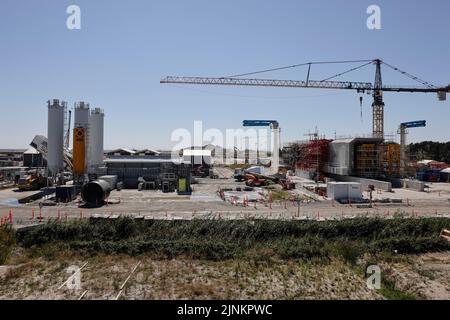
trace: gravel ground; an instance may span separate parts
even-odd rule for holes
[[[424,216],[450,216],[450,184],[430,184],[430,192],[419,192],[402,189],[394,189],[393,193],[383,192],[376,192],[374,198],[401,198],[404,203],[376,203],[372,208],[360,207],[356,204],[350,205],[344,205],[319,197],[317,201],[306,201],[301,203],[299,208],[296,203],[290,201],[282,202],[276,202],[271,205],[262,202],[258,202],[255,209],[254,203],[250,202],[248,207],[244,207],[240,199],[235,206],[229,201],[223,201],[216,192],[221,188],[230,188],[234,190],[238,187],[243,188],[245,184],[236,182],[230,178],[215,179],[201,178],[193,186],[194,191],[192,196],[179,196],[174,193],[166,194],[159,191],[143,191],[131,190],[113,191],[109,198],[109,204],[99,208],[79,208],[79,201],[53,206],[44,206],[41,211],[44,219],[59,217],[71,219],[96,215],[110,216],[115,215],[144,216],[149,218],[168,219],[186,219],[210,217],[231,219],[248,217],[278,219],[308,218],[313,219],[336,218],[348,218],[366,215],[370,216],[389,217],[399,212],[411,217]],[[26,205],[14,206],[0,203],[0,217],[9,215],[9,210],[12,210],[14,223],[18,225],[27,225],[36,222],[31,220],[33,211],[37,219],[40,210],[38,201]],[[9,190],[0,190],[0,200],[6,200],[19,193]],[[258,198],[263,200],[262,189],[256,188],[253,192],[248,192],[250,199]],[[299,189],[292,192],[299,195]]]

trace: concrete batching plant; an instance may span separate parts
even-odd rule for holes
[[[104,113],[102,109],[96,108],[91,111],[88,103],[82,101],[74,104],[73,152],[70,152],[64,145],[64,136],[66,131],[69,131],[70,125],[67,118],[67,103],[58,99],[48,100],[48,145],[45,140],[45,155],[47,159],[49,174],[56,183],[56,177],[61,177],[66,164],[68,170],[72,170],[76,181],[83,182],[87,173],[98,173],[98,168],[102,167],[103,163],[103,141],[104,119]]]

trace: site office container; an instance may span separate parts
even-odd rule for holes
[[[334,200],[339,200],[344,199],[342,200],[351,199],[358,200],[362,198],[362,188],[360,183],[352,182],[327,182],[327,196]]]

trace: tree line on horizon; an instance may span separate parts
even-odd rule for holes
[[[416,143],[411,143],[408,147],[411,160],[417,160],[415,161],[426,160],[434,160],[443,162],[450,163],[450,141],[446,142],[423,141]]]

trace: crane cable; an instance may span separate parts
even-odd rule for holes
[[[351,63],[368,62],[372,63],[374,61],[372,60],[349,60],[347,61],[326,61],[312,62],[297,64],[286,66],[268,69],[261,70],[257,71],[240,74],[233,75],[224,77],[221,77],[221,79],[228,78],[234,78],[251,75],[270,72],[275,71],[283,70],[293,68],[304,66],[316,65],[321,64],[340,64]]]
[[[352,68],[348,70],[335,75],[327,78],[320,81],[321,82],[327,81],[337,77],[341,76],[345,74],[356,70],[366,66],[373,63],[372,62],[372,61],[369,62],[364,64],[357,67]]]
[[[356,70],[373,63],[374,60],[347,60],[343,61],[324,61],[310,62],[286,66],[267,69],[259,70],[257,71],[221,77],[221,79],[231,78],[235,78],[252,75],[271,72],[276,71],[284,70],[303,66],[307,66],[323,64],[336,64],[355,63],[364,62],[364,64],[327,78],[320,81],[321,82],[327,81],[345,74]],[[390,68],[423,85],[429,88],[437,88],[436,86],[409,73],[387,63],[383,61],[380,62]]]
[[[393,66],[383,61],[382,62],[383,64],[392,69],[410,78],[415,81],[420,83],[428,87],[433,89],[437,88],[436,86],[428,82],[417,77],[399,69],[399,68]]]

